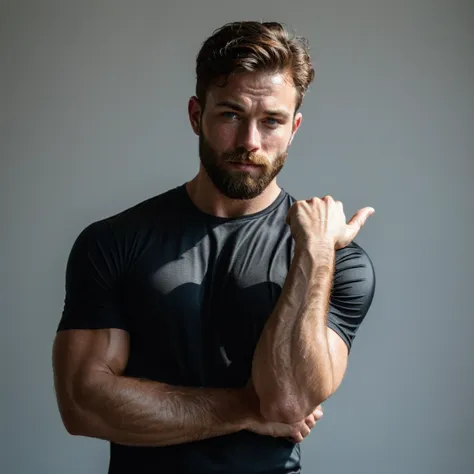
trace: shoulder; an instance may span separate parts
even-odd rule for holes
[[[108,227],[117,232],[130,229],[134,229],[135,226],[147,225],[152,225],[162,216],[176,212],[179,208],[183,206],[183,186],[179,186],[168,190],[162,193],[142,201],[130,207],[92,224],[101,228]]]
[[[367,251],[359,244],[355,241],[353,241],[345,247],[336,251],[336,264],[340,269],[357,268],[362,268],[375,275],[374,266],[372,261]]]
[[[334,281],[334,293],[336,297],[357,299],[370,307],[375,290],[376,282],[376,277],[374,265],[367,251],[354,241],[342,249],[336,250],[336,259]]]
[[[137,230],[138,227],[154,225],[160,217],[176,212],[182,204],[182,186],[170,189],[158,195],[149,198],[133,205],[112,215],[97,220],[89,224],[80,232],[79,236],[92,236],[100,238],[109,238],[111,233],[118,235]]]
[[[179,188],[174,188],[165,192],[142,201],[114,214],[92,222],[82,228],[74,240],[71,253],[79,256],[88,258],[100,256],[106,258],[116,257],[120,258],[128,257],[152,239],[157,229],[163,221],[163,217],[176,212],[175,206],[179,206]]]
[[[373,268],[373,263],[367,251],[359,244],[354,240],[349,244],[345,247],[336,251],[336,259],[337,263],[342,264],[355,260],[359,263]]]
[[[354,241],[344,248],[336,251],[336,265],[330,299],[330,307],[328,315],[328,325],[340,335],[346,343],[350,351],[356,334],[371,306],[375,291],[375,273],[373,264],[367,252]]]

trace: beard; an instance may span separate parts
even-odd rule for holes
[[[288,148],[277,156],[272,163],[264,155],[249,152],[242,148],[238,148],[232,152],[219,154],[214,150],[206,138],[201,128],[199,136],[199,152],[200,160],[209,177],[216,188],[224,195],[231,199],[246,200],[252,199],[260,195],[280,172],[284,165],[288,154]],[[254,172],[236,169],[231,171],[225,164],[229,162],[240,163],[250,163],[256,165],[260,165],[254,170],[259,174],[255,177]]]

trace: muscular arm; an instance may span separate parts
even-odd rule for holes
[[[239,389],[214,389],[172,386],[162,383],[122,376],[122,372],[128,360],[129,341],[127,332],[117,329],[71,330],[58,332],[53,349],[53,361],[55,388],[61,416],[68,431],[72,434],[98,438],[129,445],[158,446],[182,443],[223,435],[246,429],[250,414]]]
[[[254,355],[252,371],[253,382],[261,403],[261,412],[267,419],[289,422],[309,413],[333,393],[341,381],[346,367],[347,348],[341,339],[327,327],[327,316],[335,263],[335,246],[317,242],[312,244],[297,245],[287,278],[276,307],[263,330]]]

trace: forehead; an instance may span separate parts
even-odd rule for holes
[[[206,101],[206,105],[212,106],[223,100],[234,100],[246,107],[252,108],[260,106],[274,108],[274,107],[285,108],[289,112],[293,112],[296,105],[297,95],[297,91],[289,74],[282,72],[275,73],[261,72],[254,72],[252,73],[240,73],[229,77],[227,83],[224,87],[214,84],[209,87]],[[219,78],[215,83],[222,84],[224,78]]]

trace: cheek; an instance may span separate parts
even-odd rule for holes
[[[267,135],[262,142],[262,148],[271,154],[278,154],[287,149],[291,134],[290,135],[276,131]]]
[[[237,132],[235,127],[223,126],[215,125],[210,127],[208,133],[205,134],[208,140],[216,150],[223,151],[233,150],[235,147]]]

